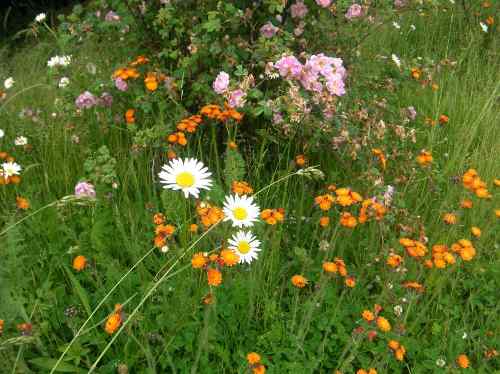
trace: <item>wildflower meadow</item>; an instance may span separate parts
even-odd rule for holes
[[[492,0],[88,0],[58,7],[52,2],[22,1],[24,8],[4,7],[0,54],[0,373],[292,373],[369,374],[414,373],[500,373],[500,34],[498,30],[500,3]],[[9,30],[10,22],[28,16],[20,28]]]

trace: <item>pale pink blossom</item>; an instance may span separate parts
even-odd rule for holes
[[[265,38],[271,38],[278,32],[279,28],[274,26],[271,22],[269,22],[267,23],[261,27],[260,32]]]
[[[222,94],[227,91],[229,84],[229,75],[223,71],[221,71],[216,78],[213,83],[213,87],[214,91],[218,94]]]
[[[243,90],[239,89],[238,89],[230,93],[228,103],[230,107],[235,108],[241,107],[243,106],[245,102],[246,94]]]
[[[86,197],[95,198],[96,196],[95,186],[90,183],[83,181],[76,184],[75,188],[74,195],[78,197]]]
[[[348,9],[347,13],[346,13],[345,17],[350,20],[356,18],[361,17],[363,12],[361,5],[357,4],[352,4]]]
[[[290,9],[292,18],[304,18],[308,12],[308,8],[303,2],[303,1],[298,0],[297,2],[292,5],[291,5]]]
[[[330,6],[332,1],[330,0],[316,0],[317,5],[322,6],[320,7],[326,8]]]
[[[284,78],[298,78],[302,71],[303,66],[297,59],[296,57],[292,56],[284,56],[274,64],[274,67],[277,68],[280,74]]]

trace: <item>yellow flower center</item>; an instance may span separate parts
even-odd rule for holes
[[[238,207],[233,210],[234,217],[238,220],[243,220],[247,218],[248,214],[245,208],[239,207]]]
[[[238,244],[238,248],[239,252],[243,254],[247,254],[250,250],[251,248],[248,242],[246,241],[240,241]]]
[[[189,172],[185,171],[180,173],[176,176],[176,182],[180,187],[185,188],[193,186],[195,182],[195,179],[193,175]]]

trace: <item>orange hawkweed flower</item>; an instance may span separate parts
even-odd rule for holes
[[[400,345],[400,343],[398,341],[394,340],[390,340],[388,343],[388,347],[392,350],[394,351],[395,350],[399,349]]]
[[[397,349],[396,349],[394,353],[396,360],[401,361],[405,360],[404,359],[405,353],[406,355],[406,350],[404,346],[402,345]]]
[[[236,143],[237,142],[231,141],[229,142],[228,143],[228,147],[229,149],[236,150],[238,147]]]
[[[362,312],[362,316],[365,321],[370,322],[374,320],[375,318],[375,317],[374,313],[369,310],[365,310]]]
[[[196,233],[198,230],[198,225],[196,224],[191,224],[189,230],[192,233]]]
[[[266,370],[266,369],[264,365],[259,363],[259,364],[254,365],[252,368],[252,374],[265,374]]]
[[[354,228],[357,224],[357,218],[350,213],[348,212],[343,212],[341,215],[340,220],[340,224],[345,227],[350,228]]]
[[[30,204],[28,200],[26,198],[20,197],[16,197],[16,204],[17,208],[22,210],[26,210],[30,208]]]
[[[158,83],[157,78],[155,73],[148,73],[145,79],[144,80],[145,85],[148,90],[152,92],[156,90],[158,87]]]
[[[222,282],[222,273],[218,270],[213,268],[209,268],[207,271],[208,285],[213,286],[219,286]]]
[[[410,72],[411,77],[416,80],[419,80],[421,76],[422,72],[419,68],[412,68]]]
[[[338,269],[336,263],[332,262],[324,262],[322,265],[323,270],[328,273],[337,273]]]
[[[355,287],[356,283],[356,281],[355,277],[351,276],[349,276],[345,278],[345,284],[346,286],[351,288]]]
[[[462,368],[468,368],[470,363],[468,358],[465,354],[461,354],[457,357],[456,361],[459,367]]]
[[[199,217],[204,227],[207,228],[215,224],[224,218],[223,210],[206,202],[202,202],[197,204],[196,210]]]
[[[400,266],[403,261],[403,257],[399,255],[395,254],[390,254],[388,258],[386,264],[394,268]]]
[[[139,65],[147,64],[149,61],[150,60],[146,57],[142,55],[138,55],[135,60],[129,64],[129,65],[133,67]]]
[[[328,194],[324,194],[326,195],[321,195],[314,198],[315,205],[318,205],[320,209],[324,211],[328,211],[331,207],[335,199],[332,195]]]
[[[307,159],[305,155],[301,154],[300,154],[295,157],[295,162],[297,166],[301,167],[305,166],[308,160]]]
[[[467,209],[471,209],[473,207],[473,203],[472,200],[468,199],[465,199],[461,201],[460,206],[463,208]]]
[[[339,188],[334,191],[337,196],[335,203],[344,207],[349,206],[362,201],[363,200],[360,194],[351,190],[350,188]]]
[[[475,193],[477,197],[488,199],[492,197],[487,188],[486,183],[482,181],[475,169],[469,169],[463,174],[462,181],[465,188]]]
[[[167,154],[167,158],[170,160],[172,160],[176,158],[177,158],[177,157],[176,153],[172,150],[168,150]]]
[[[220,106],[216,105],[206,105],[200,109],[200,114],[205,116],[211,119],[220,119],[222,114],[222,112]]]
[[[235,251],[227,249],[223,249],[220,253],[220,257],[222,260],[224,265],[231,267],[239,263],[240,258],[238,254]]]
[[[294,286],[298,288],[303,288],[308,284],[308,280],[304,277],[301,275],[294,275],[293,277],[292,275],[291,281]]]
[[[128,109],[125,113],[125,119],[127,124],[134,124],[135,122],[135,110],[133,109]]]
[[[456,215],[452,213],[447,213],[443,215],[443,220],[446,224],[453,225],[457,223],[457,219],[458,220]]]
[[[283,208],[279,208],[277,209],[264,209],[261,213],[260,217],[268,224],[270,225],[274,225],[276,224],[284,221],[285,213]]]
[[[420,283],[412,281],[408,281],[403,283],[403,287],[407,288],[408,289],[412,289],[418,292],[422,292],[425,290],[423,286]]]
[[[247,354],[247,360],[250,365],[252,365],[260,363],[261,359],[261,357],[258,353],[254,352],[251,352]]]
[[[193,254],[191,261],[192,267],[196,269],[203,268],[208,262],[208,260],[205,254],[201,252],[200,252]]]
[[[447,115],[443,114],[442,113],[439,117],[439,123],[443,125],[449,122],[449,117]]]
[[[105,329],[106,333],[110,335],[117,331],[118,329],[121,325],[123,321],[122,320],[122,314],[121,305],[116,303],[115,307],[115,311],[107,318],[104,329]]]
[[[165,223],[165,216],[161,213],[157,213],[153,216],[153,220],[154,224],[159,225],[161,225]]]
[[[4,320],[2,319],[0,319],[0,337],[3,333],[4,325]]]
[[[165,225],[161,224],[162,225],[158,225],[155,230],[156,235],[161,235],[167,237],[168,237],[172,236],[176,229],[175,226],[169,224]]]
[[[433,160],[433,156],[432,155],[429,151],[423,150],[422,150],[416,159],[418,163],[422,166],[427,166],[431,164]]]
[[[376,322],[379,329],[383,332],[387,332],[391,331],[391,326],[389,322],[386,318],[379,316],[378,318],[377,316]]]
[[[494,23],[494,18],[492,16],[488,16],[485,21],[487,25],[492,26]]]
[[[476,237],[480,237],[481,235],[481,229],[478,227],[473,226],[471,229],[471,231],[472,235]]]
[[[233,181],[232,184],[232,192],[238,195],[246,195],[251,194],[253,193],[253,189],[247,182],[243,181]]]
[[[74,258],[73,263],[72,265],[74,270],[78,271],[82,271],[86,266],[87,262],[87,260],[83,255],[79,255]]]
[[[386,157],[381,149],[377,148],[373,148],[375,149],[372,149],[372,154],[378,158],[381,165],[384,170],[386,169],[386,165],[387,161]]]

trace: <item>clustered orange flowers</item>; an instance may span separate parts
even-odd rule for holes
[[[166,224],[166,217],[161,213],[156,213],[153,217],[153,222],[156,226],[155,231],[154,245],[158,248],[164,250],[168,249],[164,247],[166,247],[167,239],[171,237],[175,233],[176,227],[170,224]]]
[[[284,208],[279,208],[275,209],[264,209],[261,213],[261,217],[267,224],[272,225],[283,222],[285,217],[285,212]]]
[[[390,340],[388,343],[388,347],[393,351],[395,358],[399,361],[403,361],[406,353],[406,350],[404,346],[397,341],[395,340]]]
[[[183,119],[176,125],[176,131],[167,136],[167,141],[172,146],[176,144],[183,146],[187,145],[188,141],[186,137],[186,133],[192,134],[195,133],[199,125],[203,124],[203,117],[216,120],[221,122],[225,122],[229,119],[232,119],[239,123],[243,118],[243,114],[225,104],[224,111],[219,105],[210,104],[202,107],[199,113]]]
[[[252,370],[252,374],[263,374],[267,371],[266,370],[265,366],[261,363],[261,357],[258,353],[254,352],[251,352],[247,354],[247,361],[249,365],[249,369]]]
[[[399,238],[399,243],[404,247],[408,255],[415,258],[421,258],[425,256],[428,252],[428,250],[426,246],[421,242],[417,240],[413,240],[408,238]]]
[[[323,211],[329,211],[334,203],[342,207],[349,207],[361,202],[361,206],[358,217],[351,213],[345,211],[340,213],[340,219],[339,223],[343,226],[349,228],[353,228],[360,224],[366,223],[372,216],[378,221],[384,218],[384,217],[387,212],[387,207],[380,203],[375,199],[363,199],[360,194],[348,188],[339,188],[337,189],[335,185],[328,185],[328,191],[335,192],[335,197],[333,194],[329,193],[315,197],[314,203]],[[330,217],[324,216],[320,218],[319,223],[321,227],[327,227],[330,222]]]
[[[224,214],[222,209],[207,202],[198,202],[196,209],[197,214],[203,225],[206,229],[213,225],[217,223],[224,218]]]
[[[465,172],[462,178],[463,186],[468,190],[472,191],[478,197],[488,199],[492,197],[488,190],[486,184],[480,177],[475,169],[470,169]]]
[[[21,177],[18,175],[13,175],[9,177],[7,177],[2,173],[0,173],[0,185],[8,185],[10,184],[17,185],[21,183]],[[15,158],[7,153],[7,152],[0,151],[0,161],[11,162],[15,162]]]
[[[116,304],[114,310],[114,312],[110,315],[108,317],[105,323],[104,330],[110,335],[111,335],[116,332],[123,322],[124,320],[124,315],[121,304]]]
[[[224,267],[232,267],[239,263],[240,257],[235,251],[228,249],[222,249],[219,253],[214,253],[210,254],[201,252],[195,253],[192,257],[191,264],[194,269],[202,269],[206,271],[208,285],[218,287],[222,282],[222,274],[220,270]]]
[[[346,286],[351,288],[355,286],[356,282],[355,277],[348,275],[347,268],[343,259],[336,256],[333,261],[327,261],[323,262],[322,267],[325,272],[333,275],[338,273],[341,276],[345,278],[344,282]]]

